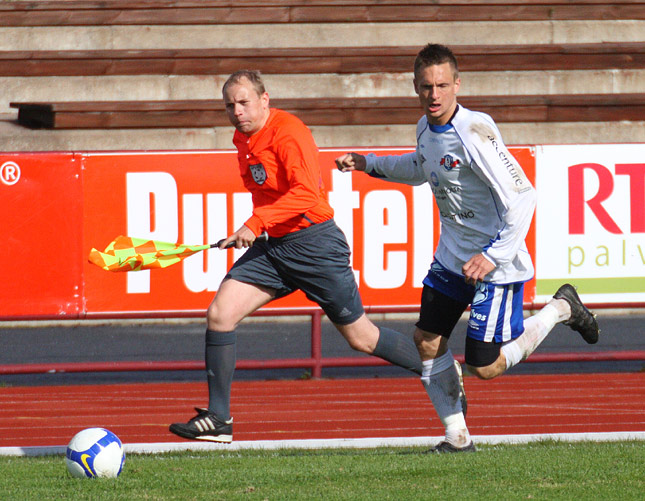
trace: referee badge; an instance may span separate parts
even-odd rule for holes
[[[263,185],[267,178],[267,174],[264,166],[260,163],[261,164],[249,165],[249,166],[253,179],[258,185]]]

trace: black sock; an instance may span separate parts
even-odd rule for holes
[[[236,361],[236,335],[234,331],[221,332],[206,330],[206,339],[205,358],[209,397],[209,404],[208,409],[220,419],[225,421],[230,419],[230,404],[231,388]]]
[[[389,328],[381,327],[380,332],[379,339],[372,355],[377,356],[403,368],[411,371],[419,375],[422,373],[422,362],[419,353],[415,344],[411,338]]]

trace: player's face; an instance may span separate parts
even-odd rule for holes
[[[234,83],[227,86],[223,95],[227,113],[231,123],[237,130],[246,135],[251,136],[262,128],[268,119],[269,113],[269,97],[267,93],[259,95],[251,82],[244,78],[237,83]]]
[[[457,94],[460,84],[460,79],[455,77],[450,63],[446,62],[439,65],[428,66],[419,70],[415,76],[414,83],[420,102],[430,124],[435,125],[445,125],[451,118],[457,105]]]

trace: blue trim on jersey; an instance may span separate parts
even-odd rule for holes
[[[438,125],[428,124],[430,130],[435,133],[443,133],[449,130],[453,129],[453,125],[450,122],[444,125]]]
[[[384,175],[379,173],[374,170],[368,173],[369,176],[375,178],[384,179],[388,177]]]
[[[491,196],[498,218],[501,220],[503,220],[501,213],[498,207],[496,198],[495,198],[493,190],[490,187],[489,190],[490,194],[491,192]]]
[[[429,124],[426,119],[426,125],[420,132],[417,137],[417,145],[419,144],[420,140],[421,137],[426,130],[429,129]]]

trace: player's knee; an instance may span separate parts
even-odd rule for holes
[[[372,354],[379,340],[379,328],[375,325],[364,315],[351,324],[335,324],[336,327],[352,349],[363,353]]]
[[[425,338],[422,331],[418,329],[415,329],[413,336],[413,338],[415,345],[419,348],[425,340]]]
[[[370,354],[373,352],[374,348],[373,343],[370,343],[366,338],[358,336],[347,336],[346,339],[350,347],[354,350],[365,353]]]
[[[214,305],[212,303],[207,312],[206,316],[208,329],[213,331],[222,332],[227,332],[235,330],[237,324],[231,321],[229,316],[222,314],[221,310]]]
[[[490,380],[500,375],[504,371],[500,371],[498,365],[495,363],[487,366],[482,367],[478,367],[467,365],[468,372],[483,380]]]

